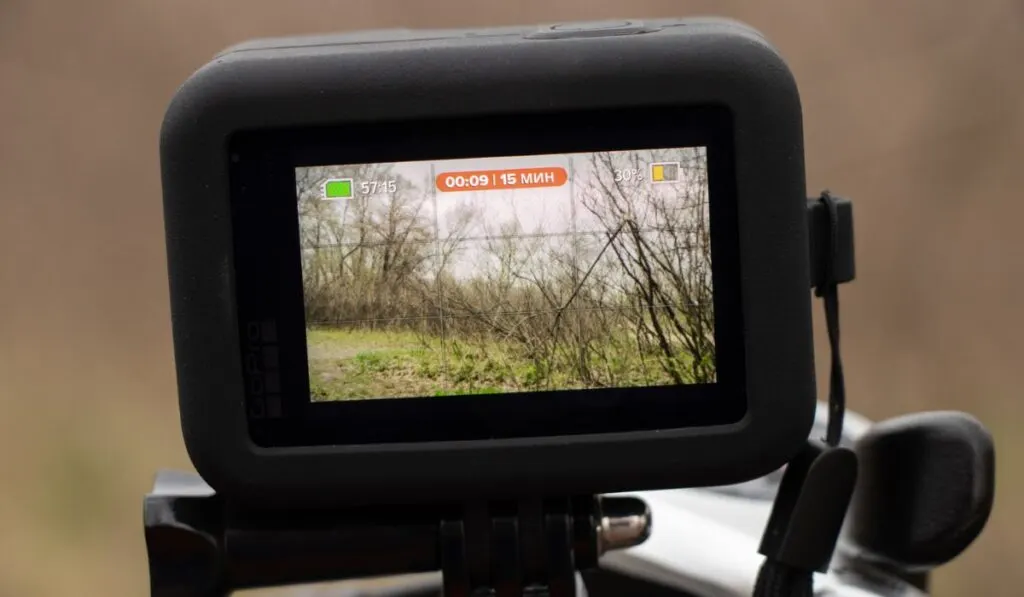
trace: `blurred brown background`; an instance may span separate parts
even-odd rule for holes
[[[188,466],[179,435],[168,319],[156,136],[166,103],[179,83],[220,48],[248,37],[384,26],[462,26],[564,20],[716,14],[738,17],[763,30],[781,49],[794,69],[804,97],[809,189],[827,187],[856,200],[859,280],[843,292],[844,338],[851,406],[875,418],[922,408],[958,408],[979,416],[998,437],[998,497],[994,516],[981,540],[938,577],[937,595],[1020,595],[1024,581],[1024,515],[1015,510],[1024,497],[1019,371],[1024,353],[1024,254],[1021,250],[1024,175],[1024,6],[1019,0],[806,2],[522,0],[499,3],[476,0],[244,1],[0,0],[0,489],[0,596],[145,595],[148,583],[141,527],[141,501],[157,466]]]

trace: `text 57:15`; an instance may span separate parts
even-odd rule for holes
[[[393,193],[397,191],[397,182],[394,178],[387,180],[360,181],[359,185],[360,194],[367,195]]]

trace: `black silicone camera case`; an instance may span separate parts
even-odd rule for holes
[[[801,106],[794,78],[778,52],[756,30],[729,20],[694,19],[447,31],[384,31],[251,42],[227,50],[188,79],[173,98],[162,126],[161,150],[173,331],[183,434],[190,457],[203,478],[228,499],[254,507],[284,508],[465,500],[470,498],[581,494],[735,483],[768,473],[788,461],[806,441],[814,415],[815,401]],[[630,107],[724,105],[732,115],[746,382],[746,415],[736,424],[614,434],[406,444],[263,448],[252,442],[248,431],[234,281],[228,143],[240,131],[484,115],[523,116],[556,112]]]

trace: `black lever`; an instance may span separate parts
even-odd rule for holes
[[[859,478],[849,514],[847,534],[864,557],[903,572],[923,572],[949,562],[958,556],[978,537],[988,521],[994,502],[994,447],[991,435],[977,419],[960,412],[927,412],[907,415],[877,423],[855,446],[860,466]]]

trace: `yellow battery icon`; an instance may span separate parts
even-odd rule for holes
[[[678,182],[680,165],[679,162],[660,162],[650,164],[651,176],[650,178],[653,183],[669,183]]]

